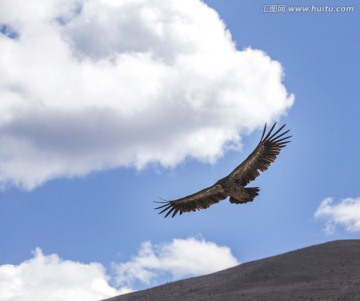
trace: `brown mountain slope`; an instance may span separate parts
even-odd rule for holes
[[[305,300],[309,301],[326,300],[333,301],[360,300],[360,240],[347,240],[345,241],[335,241],[298,250],[272,257],[247,263],[212,274],[179,281],[145,290],[115,297],[105,301],[147,301],[151,300],[172,301],[176,300],[191,301],[209,300],[213,301],[254,300],[279,301]]]

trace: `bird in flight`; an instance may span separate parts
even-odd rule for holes
[[[266,134],[266,123],[263,131],[262,136],[257,146],[249,156],[227,176],[219,180],[213,185],[193,194],[187,196],[176,200],[158,202],[162,205],[154,209],[160,209],[159,214],[165,213],[165,218],[171,214],[173,218],[177,213],[182,214],[182,213],[204,209],[229,197],[230,204],[241,204],[251,202],[259,193],[259,187],[245,187],[252,181],[260,175],[259,171],[264,171],[268,169],[271,163],[273,163],[283,147],[290,141],[291,136],[285,136],[289,131],[282,131],[285,126],[285,124],[273,133],[276,123],[270,129]]]

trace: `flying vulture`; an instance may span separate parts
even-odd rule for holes
[[[265,171],[275,160],[280,151],[291,140],[287,140],[292,136],[283,137],[289,132],[289,130],[281,132],[285,125],[281,126],[278,130],[273,133],[276,122],[266,134],[266,123],[260,141],[254,151],[237,167],[227,176],[219,180],[213,185],[193,194],[187,196],[176,200],[159,202],[163,204],[156,208],[162,210],[159,214],[166,213],[165,217],[171,214],[173,218],[178,212],[181,216],[181,213],[205,209],[214,204],[229,197],[230,204],[241,204],[251,202],[259,194],[259,187],[245,187],[259,175],[259,171]]]

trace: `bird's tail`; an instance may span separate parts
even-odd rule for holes
[[[241,204],[253,201],[254,198],[258,195],[260,190],[259,187],[251,187],[247,188],[244,188],[248,195],[240,199],[237,199],[231,196],[229,200],[231,204],[232,203],[237,204]]]
[[[260,190],[259,187],[248,187],[250,188],[245,188],[245,189],[249,195],[251,201],[257,196],[258,196]]]

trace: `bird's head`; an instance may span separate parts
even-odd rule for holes
[[[213,188],[215,191],[220,192],[223,190],[222,186],[220,184],[216,184]]]

